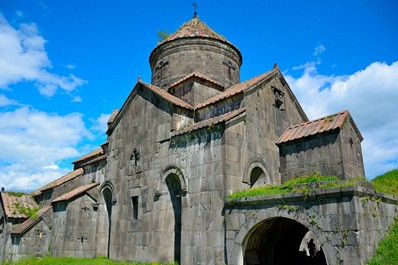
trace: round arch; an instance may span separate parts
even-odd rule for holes
[[[100,206],[100,212],[104,214],[103,225],[100,229],[100,233],[101,237],[105,243],[102,247],[102,249],[108,258],[110,257],[111,240],[112,224],[112,207],[117,203],[116,197],[116,193],[113,184],[109,181],[105,181],[101,186],[100,191],[100,195],[101,193],[100,199],[102,206]]]
[[[249,265],[272,264],[296,264],[327,265],[324,253],[315,234],[309,229],[298,221],[289,218],[281,217],[271,217],[256,224],[249,230],[242,243],[242,253],[241,258],[244,260],[239,264]]]
[[[101,186],[100,189],[100,193],[103,194],[104,194],[104,190],[105,192],[108,188],[110,195],[111,193],[111,198],[112,204],[116,204],[117,200],[115,189],[113,183],[109,181],[105,181]]]
[[[188,190],[188,188],[186,178],[185,178],[183,173],[180,168],[174,165],[170,165],[163,170],[160,175],[161,176],[158,182],[157,186],[157,190],[158,192],[162,192],[166,191],[162,189],[166,186],[161,184],[167,183],[166,182],[166,178],[171,175],[174,175],[177,179],[180,184],[181,188],[181,191],[186,193]]]
[[[268,171],[266,168],[266,163],[261,159],[255,159],[250,162],[249,165],[245,171],[242,182],[246,183],[252,187],[253,187],[260,178],[262,182],[265,182],[262,184],[272,184],[272,182],[269,176]]]

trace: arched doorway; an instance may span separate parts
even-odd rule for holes
[[[180,181],[176,174],[169,174],[165,180],[169,193],[172,204],[174,217],[174,260],[180,263],[181,259],[181,230],[182,226],[181,209],[181,203],[182,189]]]
[[[262,221],[251,229],[244,240],[243,249],[243,264],[248,265],[261,265],[265,264],[282,265],[287,265],[291,264],[300,265],[327,265],[326,260],[322,249],[319,245],[318,241],[314,236],[310,237],[308,235],[309,229],[295,220],[280,217],[276,217]],[[307,244],[307,251],[302,248],[303,244]],[[310,241],[304,243],[302,239]]]
[[[101,218],[98,224],[99,225],[98,230],[99,241],[102,242],[100,247],[100,254],[105,254],[109,258],[110,254],[112,227],[112,206],[116,203],[115,194],[113,186],[110,182],[106,182],[102,187],[101,190],[102,197],[101,201],[100,214]]]

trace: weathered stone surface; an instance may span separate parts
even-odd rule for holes
[[[291,177],[316,171],[345,178],[364,175],[359,134],[351,118],[338,129],[302,138],[293,143],[276,144],[282,134],[295,125],[309,121],[276,65],[271,71],[239,84],[242,59],[239,51],[222,37],[200,35],[170,39],[156,47],[150,57],[152,72],[152,85],[139,80],[119,111],[114,112],[108,124],[107,140],[98,151],[79,159],[74,168],[82,172],[79,176],[34,194],[36,200],[42,206],[52,205],[52,211],[23,234],[13,237],[9,231],[25,220],[8,220],[2,207],[0,213],[0,240],[2,248],[0,259],[16,259],[25,255],[50,253],[55,256],[91,257],[106,256],[112,259],[145,262],[159,261],[166,262],[177,260],[182,264],[289,264],[286,260],[289,256],[308,262],[305,251],[297,251],[301,238],[312,238],[322,250],[327,264],[363,264],[374,252],[379,241],[387,232],[397,213],[396,198],[376,193],[370,186],[313,191],[306,195],[294,193],[242,199],[235,203],[228,203],[228,196],[234,192],[260,186],[280,184]],[[53,200],[96,182],[98,187],[75,194],[63,200]],[[304,245],[309,253],[310,248],[305,241]]]

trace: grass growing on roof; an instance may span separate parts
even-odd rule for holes
[[[4,265],[177,265],[177,263],[161,263],[155,262],[149,263],[127,262],[122,262],[114,261],[110,260],[105,257],[100,257],[92,259],[88,258],[82,258],[60,257],[51,257],[47,256],[42,258],[31,257],[20,261],[15,263],[9,262],[4,263]]]
[[[344,181],[339,181],[339,178],[336,176],[323,176],[318,173],[314,173],[308,176],[304,176],[293,178],[280,185],[264,186],[251,189],[243,191],[239,191],[232,194],[228,197],[232,201],[240,198],[247,197],[251,197],[264,195],[283,194],[291,192],[298,192],[307,193],[312,190],[316,190],[330,188],[336,188],[355,185],[357,182],[366,180],[363,178],[356,178]],[[310,183],[320,183],[317,187],[306,186],[305,184],[309,184]]]

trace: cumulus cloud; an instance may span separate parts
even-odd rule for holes
[[[0,165],[2,169],[0,173],[0,186],[7,187],[8,190],[31,190],[39,187],[47,182],[63,175],[70,169],[61,168],[56,164],[63,160],[81,155],[78,149],[78,145],[83,140],[91,137],[91,133],[87,130],[81,114],[74,113],[63,116],[55,114],[47,113],[26,107],[19,107],[14,110],[0,112],[0,144],[1,148],[0,157]]]
[[[108,127],[107,123],[111,115],[112,114],[101,114],[98,118],[93,121],[93,125],[91,128],[91,130],[96,132],[102,134],[106,133]]]
[[[396,110],[398,95],[398,61],[389,65],[383,62],[374,62],[365,68],[351,75],[343,75],[339,76],[331,75],[323,75],[317,72],[316,66],[319,62],[311,62],[303,65],[294,69],[303,71],[300,77],[295,78],[290,75],[285,76],[288,82],[310,119],[316,118],[337,112],[345,109],[349,110],[361,132],[365,139],[362,144],[363,149],[366,174],[368,178],[372,178],[391,169],[398,168],[398,139],[397,135],[398,127],[398,119],[396,119]]]
[[[19,105],[17,101],[7,98],[5,95],[1,94],[0,95],[0,107],[4,107],[8,106]]]
[[[39,33],[35,24],[31,23],[30,24],[24,23],[20,24],[19,28],[15,28],[10,25],[0,12],[0,89],[7,89],[9,85],[24,81],[32,81],[38,89],[41,94],[48,97],[52,97],[59,89],[70,92],[87,82],[71,74],[68,76],[61,76],[47,71],[51,68],[51,64],[44,47],[46,41]]]

